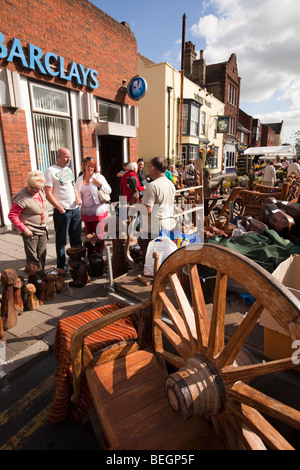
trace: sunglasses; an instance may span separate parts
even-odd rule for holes
[[[29,185],[30,190],[35,191],[33,192],[37,192],[41,189],[38,188],[34,188],[30,186]]]

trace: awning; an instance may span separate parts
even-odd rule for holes
[[[244,154],[249,155],[273,156],[277,156],[284,157],[284,156],[291,157],[296,156],[296,152],[295,147],[294,145],[288,145],[284,146],[278,146],[256,147],[251,147],[244,151]]]

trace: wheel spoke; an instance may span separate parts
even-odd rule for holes
[[[158,356],[159,356],[162,358],[168,363],[174,366],[175,368],[179,369],[183,367],[185,363],[185,360],[181,357],[169,352],[168,352],[164,350],[160,351],[157,351]]]
[[[222,370],[222,377],[225,383],[229,383],[248,379],[252,379],[261,376],[281,371],[290,369],[297,366],[293,362],[292,358],[286,358],[278,360],[272,361],[266,363],[262,363],[236,367],[234,366],[229,366]]]
[[[221,369],[226,365],[230,365],[233,364],[234,360],[242,346],[252,330],[258,319],[263,309],[263,307],[257,300],[251,307],[249,311],[245,316],[237,329],[228,342],[223,350],[220,354],[216,361],[217,363],[217,367]]]
[[[208,348],[208,356],[211,358],[219,354],[223,350],[224,346],[225,320],[226,305],[227,283],[227,275],[221,274],[219,271],[217,274],[213,304],[212,316],[211,320],[209,337]]]
[[[185,293],[179,280],[177,274],[170,274],[170,279],[180,310],[191,344],[193,353],[197,353],[197,334],[194,313]]]
[[[174,306],[165,293],[160,293],[159,295],[166,310],[168,316],[172,322],[174,328],[181,340],[189,356],[191,356],[192,352],[190,340],[184,321]]]
[[[198,272],[198,268],[196,264],[188,264],[189,274],[190,286],[195,317],[197,334],[198,340],[202,348],[204,346],[206,347],[208,343],[209,325],[209,321],[207,313],[205,301]]]
[[[155,325],[159,328],[165,337],[172,345],[183,359],[187,360],[191,355],[191,350],[188,346],[186,342],[182,342],[180,336],[176,334],[173,329],[168,326],[164,321],[160,319],[155,319],[157,320],[154,320]]]
[[[242,403],[254,407],[259,411],[266,414],[299,430],[300,430],[300,412],[284,404],[273,398],[268,396],[257,390],[241,382],[236,382],[228,392],[229,396],[240,403]]]
[[[289,443],[257,410],[246,405],[243,404],[239,407],[236,405],[229,406],[233,414],[244,423],[264,441],[269,449],[274,450],[295,450]]]

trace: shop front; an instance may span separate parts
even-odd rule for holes
[[[138,139],[137,135],[138,101],[129,97],[126,86],[137,74],[137,46],[135,37],[126,23],[119,23],[88,2],[62,0],[58,3],[52,0],[46,0],[42,6],[36,1],[29,1],[24,4],[14,1],[4,4],[1,9],[0,52],[0,143],[1,231],[11,227],[7,217],[13,196],[23,187],[28,171],[38,169],[43,172],[56,161],[56,152],[61,146],[70,149],[72,157],[71,166],[76,178],[80,172],[82,160],[88,156],[96,159],[99,168],[113,188],[113,197],[117,199],[119,191],[116,175],[124,162],[138,159]]]

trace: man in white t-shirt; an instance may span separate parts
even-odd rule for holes
[[[294,172],[298,173],[300,171],[300,167],[299,164],[298,164],[296,159],[293,159],[293,161],[288,167],[287,171],[287,175],[288,175]]]
[[[149,164],[148,172],[150,177],[153,181],[149,183],[146,187],[143,195],[142,204],[145,208],[142,215],[142,228],[141,237],[138,241],[141,243],[143,256],[143,263],[148,244],[150,240],[158,236],[162,228],[169,230],[173,230],[175,226],[174,210],[175,194],[175,186],[165,175],[168,166],[167,161],[164,157],[154,157]]]
[[[68,234],[71,247],[82,246],[81,233],[81,215],[79,207],[81,203],[80,196],[76,188],[75,183],[74,176],[69,166],[71,159],[71,154],[69,150],[65,148],[60,148],[57,152],[57,162],[45,171],[45,190],[47,198],[54,208],[53,218],[56,235],[57,268],[67,269],[67,267],[65,247],[66,249]]]

